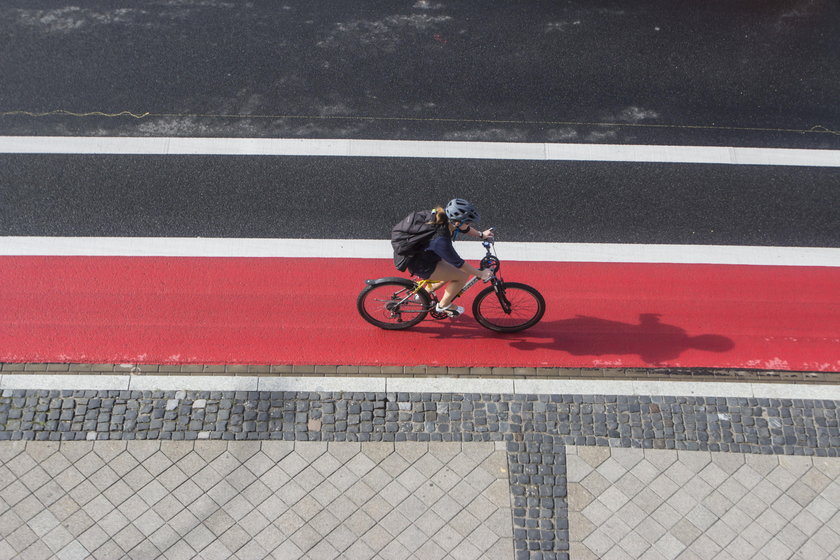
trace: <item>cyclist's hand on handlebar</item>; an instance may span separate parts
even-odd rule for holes
[[[495,233],[494,228],[491,228],[481,232],[482,236],[481,238],[486,241],[493,242]]]

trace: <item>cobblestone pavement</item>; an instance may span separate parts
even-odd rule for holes
[[[660,396],[444,393],[387,393],[231,391],[109,391],[5,389],[0,400],[0,557],[331,558],[564,558],[593,557],[616,558],[829,558],[838,551],[840,433],[837,401],[825,400]],[[765,533],[781,546],[757,546]]]

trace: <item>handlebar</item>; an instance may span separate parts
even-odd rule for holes
[[[484,240],[482,244],[486,251],[486,255],[481,261],[479,270],[483,270],[487,268],[491,269],[492,273],[491,279],[495,277],[500,266],[499,259],[495,256],[491,250],[493,247],[495,242],[495,238]],[[493,232],[495,232],[495,228],[488,228]],[[484,281],[485,283],[491,280],[489,279]]]
[[[495,237],[493,237],[493,239],[483,241],[482,244],[488,251],[488,253],[490,248],[495,242]],[[492,228],[488,228],[491,232],[495,233],[495,227],[490,227]]]

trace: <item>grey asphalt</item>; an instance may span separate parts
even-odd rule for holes
[[[518,1],[421,0],[345,2],[289,0],[284,3],[150,0],[130,3],[91,0],[77,7],[50,1],[9,0],[0,7],[0,134],[148,135],[387,138],[771,146],[837,148],[840,144],[840,83],[837,79],[840,47],[840,4],[832,0],[761,2],[754,0],[644,0],[623,3],[612,0]],[[15,111],[44,112],[58,111],[117,114],[127,111],[144,117],[25,116]]]
[[[733,145],[838,149],[840,141],[840,83],[836,78],[840,64],[840,5],[830,1],[762,3],[753,1],[530,2],[402,1],[351,3],[289,1],[282,3],[181,2],[160,0],[134,3],[87,2],[77,8],[56,2],[4,2],[0,15],[0,134],[245,136]],[[838,171],[830,169],[556,162],[515,162],[317,158],[4,156],[0,156],[0,235],[312,237],[382,238],[407,210],[461,196],[475,200],[508,240],[540,241],[838,246]]]
[[[502,239],[517,241],[716,244],[840,247],[840,169],[824,168],[677,164],[414,159],[406,158],[14,155],[0,155],[0,235],[77,236],[168,236],[386,239],[391,226],[410,211],[440,204],[454,196],[466,197],[480,206],[484,224],[497,226]]]

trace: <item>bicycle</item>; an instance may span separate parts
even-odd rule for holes
[[[417,281],[401,277],[385,277],[366,281],[366,285],[357,298],[357,310],[366,321],[382,329],[393,330],[407,329],[421,322],[429,315],[436,320],[446,319],[449,315],[435,310],[438,299],[435,293],[426,289],[437,282],[431,279]],[[499,274],[500,264],[492,241],[484,241],[485,255],[480,262],[480,269],[491,269],[492,275],[488,281],[490,285],[478,294],[473,302],[472,311],[475,318],[481,326],[494,331],[504,333],[518,332],[538,324],[545,311],[544,297],[534,287],[516,282],[505,282]],[[457,300],[480,279],[475,277],[466,283],[453,300]]]

